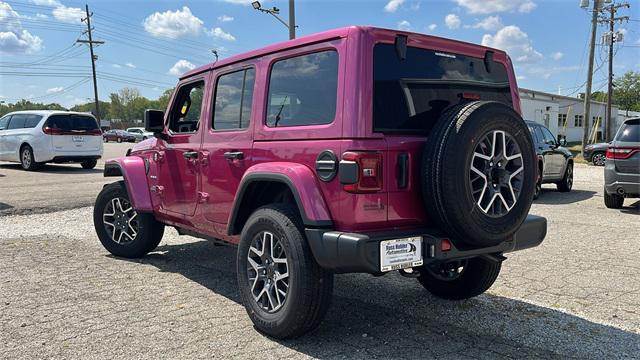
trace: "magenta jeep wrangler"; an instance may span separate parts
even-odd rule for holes
[[[239,55],[190,71],[180,79],[166,113],[149,109],[145,115],[146,129],[156,136],[135,146],[125,157],[108,160],[104,175],[124,178],[104,188],[97,198],[94,213],[95,229],[104,247],[114,255],[131,258],[144,256],[160,243],[165,225],[174,227],[181,234],[237,245],[237,282],[243,303],[256,328],[278,339],[297,336],[316,328],[323,319],[332,297],[333,274],[359,272],[380,275],[396,269],[406,277],[415,277],[431,294],[446,299],[465,299],[484,293],[496,280],[506,253],[540,245],[546,234],[546,219],[528,214],[534,193],[536,174],[535,155],[529,130],[521,118],[517,86],[510,59],[504,52],[486,47],[419,34],[366,27],[351,27],[317,34]]]

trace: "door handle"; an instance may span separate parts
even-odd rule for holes
[[[226,152],[224,153],[224,157],[228,160],[242,160],[244,157],[244,153],[239,151],[234,151],[232,152]]]
[[[198,155],[198,152],[196,151],[188,151],[183,153],[183,157],[186,159],[197,159]]]

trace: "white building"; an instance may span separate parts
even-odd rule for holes
[[[584,103],[581,99],[538,91],[520,88],[519,92],[521,100],[522,115],[525,120],[530,120],[535,121],[546,126],[555,134],[566,136],[567,142],[578,142],[582,140],[584,113]],[[595,101],[591,101],[591,120],[589,125],[592,130],[595,122],[599,124],[596,135],[596,141],[600,141],[603,137],[605,119],[607,118],[606,103]],[[618,107],[614,105],[612,111],[616,116],[616,121],[615,130],[619,125],[621,120],[617,118],[618,111]],[[591,130],[590,135],[590,140],[593,135]]]

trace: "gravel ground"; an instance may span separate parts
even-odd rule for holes
[[[275,341],[256,332],[240,303],[235,281],[235,249],[178,235],[170,229],[157,250],[143,259],[131,261],[113,258],[101,247],[92,228],[90,207],[45,214],[0,217],[0,358],[227,358],[231,357],[252,358],[452,358],[640,358],[640,243],[637,235],[640,231],[640,203],[629,200],[623,211],[605,209],[602,198],[602,168],[577,165],[575,190],[568,194],[558,193],[549,185],[531,211],[549,218],[549,234],[541,247],[507,255],[500,278],[486,294],[470,300],[456,302],[442,301],[431,296],[415,281],[392,273],[380,278],[358,274],[336,276],[333,306],[318,331],[293,341]]]
[[[103,177],[104,159],[122,156],[134,145],[130,143],[106,143],[104,147],[104,155],[95,169],[89,170],[82,169],[80,164],[48,164],[36,172],[29,172],[22,170],[20,164],[0,161],[0,215],[19,215],[39,213],[45,213],[93,205],[96,196],[104,184],[114,181]],[[73,189],[73,193],[69,194],[69,189]]]

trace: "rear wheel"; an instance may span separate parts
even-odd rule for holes
[[[315,261],[303,233],[301,222],[296,210],[290,206],[273,204],[256,210],[250,217],[242,230],[237,259],[237,281],[243,303],[249,316],[257,329],[273,337],[280,339],[290,338],[302,335],[316,328],[321,322],[329,307],[333,288],[333,274],[321,268]]]
[[[604,199],[605,205],[607,208],[616,209],[620,209],[623,207],[624,201],[624,197],[617,194],[611,194],[607,193],[606,188],[604,191]]]
[[[425,265],[420,271],[420,275],[417,280],[431,293],[435,296],[445,299],[452,300],[459,300],[466,299],[480,295],[490,288],[498,277],[501,267],[501,263],[480,257],[431,265]]]
[[[592,155],[592,163],[596,166],[604,166],[606,161],[606,156],[604,152],[597,152]]]
[[[97,164],[97,160],[88,160],[81,163],[82,168],[87,169],[91,169],[95,168]]]
[[[96,199],[93,216],[95,229],[102,245],[113,255],[128,258],[137,258],[143,256],[157,247],[161,240],[164,232],[164,225],[156,220],[152,214],[138,213],[132,206],[123,181],[106,185]]]
[[[557,186],[558,191],[563,192],[570,192],[572,188],[574,178],[573,177],[574,167],[573,163],[568,163],[565,172],[565,174],[562,180],[556,184]]]
[[[535,191],[535,164],[531,135],[525,123],[513,109],[501,103],[493,102],[471,102],[451,109],[444,114],[429,135],[423,158],[423,198],[428,212],[441,228],[446,229],[454,242],[472,246],[493,246],[503,241],[518,229],[528,214]]]
[[[36,170],[40,168],[42,164],[36,162],[34,156],[33,149],[28,145],[24,145],[20,151],[20,162],[23,169],[28,171],[32,171]]]
[[[538,199],[540,195],[542,192],[542,186],[543,170],[542,166],[539,166],[538,174],[537,177],[535,190],[533,200]]]
[[[118,137],[117,139],[117,143],[122,143],[122,138]]]

